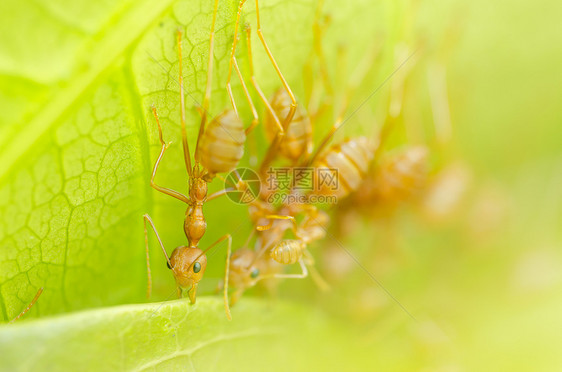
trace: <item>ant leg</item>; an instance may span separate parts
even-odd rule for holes
[[[306,266],[302,257],[299,261],[300,267],[301,265],[302,273],[300,274],[274,274],[273,278],[287,278],[302,279],[307,277],[308,275],[308,271]]]
[[[389,108],[384,122],[378,136],[378,143],[374,155],[372,164],[374,164],[380,157],[387,139],[392,131],[397,125],[403,103],[403,90],[407,75],[412,67],[408,67],[401,75],[394,79],[391,88]],[[413,56],[413,54],[406,58],[409,49],[403,45],[395,48],[395,73]]]
[[[284,136],[284,132],[277,132],[277,133],[270,145],[267,152],[259,168],[259,173],[262,175],[266,173],[268,167],[277,155],[278,148],[282,141]]]
[[[236,174],[237,178],[237,182],[232,182],[234,181],[230,179],[230,177],[226,178],[220,175],[221,174],[216,174],[216,177],[223,181],[224,185],[230,184],[231,186],[227,188],[226,189],[227,193],[229,191],[239,190],[241,185],[245,185],[245,182],[241,180],[240,176],[237,171],[236,169],[232,171]],[[219,191],[214,194],[221,192],[223,191]],[[206,199],[209,200],[209,197]],[[211,196],[213,195],[212,193]]]
[[[273,119],[278,129],[277,133],[270,145],[268,150],[260,166],[260,173],[265,173],[265,170],[276,154],[277,149],[283,138],[285,133],[285,129],[284,127],[271,106],[260,87],[255,76],[253,65],[253,57],[251,43],[251,29],[248,23],[245,28],[247,41],[248,57],[251,79],[252,83],[260,98],[264,104],[268,112]]]
[[[252,229],[247,239],[244,244],[240,249],[246,249],[248,246],[251,240],[255,234],[256,229]]]
[[[331,139],[335,133],[339,128],[341,126],[342,122],[341,118],[339,118],[332,126],[330,130],[323,139],[317,148],[314,152],[312,156],[309,157],[309,159],[305,159],[303,166],[310,166],[328,144]]]
[[[227,79],[227,91],[229,95],[234,111],[238,116],[235,100],[232,93],[231,85],[230,81],[231,81],[232,70],[233,66],[239,78],[247,100],[249,104],[252,111],[253,119],[252,123],[246,130],[246,135],[253,130],[258,123],[259,118],[257,112],[247,88],[239,68],[237,62],[235,55],[236,48],[238,41],[238,35],[239,25],[241,14],[242,9],[244,4],[247,0],[241,0],[239,4],[237,16],[235,26],[234,37],[231,54],[231,57],[229,61],[229,67]]]
[[[223,299],[224,297],[224,304],[226,315],[228,319],[228,320],[232,320],[232,317],[230,312],[228,294],[228,285],[230,265],[231,250],[232,242],[232,238],[230,234],[228,234],[228,239],[227,254],[225,266],[224,290]]]
[[[236,48],[238,41],[238,35],[239,25],[241,14],[242,9],[244,4],[246,0],[241,0],[239,3],[237,15],[235,25],[232,48],[231,49],[231,55],[229,61],[229,67],[227,77],[227,82],[226,86],[229,97],[234,110],[238,117],[238,113],[235,101],[232,93],[231,84],[232,69],[235,62],[235,56]]]
[[[316,285],[321,291],[326,292],[330,290],[330,286],[320,274],[315,266],[315,261],[311,254],[306,249],[304,252],[304,260],[306,264],[309,268],[312,279]]]
[[[226,184],[228,182],[226,178],[219,174],[216,174],[217,179],[218,178]]]
[[[285,131],[293,117],[295,113],[288,112],[287,119],[290,115],[290,119],[285,127],[285,120],[282,125],[277,115],[271,106],[271,105],[263,93],[254,74],[254,66],[252,52],[252,41],[250,25],[246,25],[246,36],[248,48],[248,59],[250,67],[250,72],[252,83],[257,91],[267,110],[277,125],[278,130],[273,140],[270,144],[266,154],[259,168],[261,173],[264,174],[266,169],[273,160],[277,154],[277,150],[285,135]],[[259,16],[259,10],[258,12],[258,18]]]
[[[308,85],[311,86],[309,96],[307,110],[308,114],[311,124],[312,130],[314,131],[318,117],[322,115],[328,105],[325,101],[322,92],[321,87],[322,83],[317,79],[315,79]],[[313,72],[308,71],[309,77]]]
[[[346,105],[350,100],[344,98],[341,103],[340,114],[336,119],[329,131],[322,140],[314,152],[313,153],[311,145],[308,151],[307,155],[303,160],[303,166],[308,166],[312,164],[317,157],[327,145],[335,133],[339,128],[343,121],[343,114],[347,108]],[[313,102],[314,110],[311,114],[311,122],[314,125],[318,117],[327,110],[334,111],[334,102],[333,89],[327,103],[324,99],[323,103],[317,102]],[[324,57],[318,56],[320,62],[321,68],[324,72],[322,77],[326,86],[330,85],[326,66],[322,67]],[[344,50],[340,47],[338,50],[338,71],[345,71],[346,69],[341,62],[343,60]],[[318,45],[315,49],[320,49],[319,53],[323,54],[321,47],[321,40],[315,40]],[[315,37],[320,38],[323,33],[322,31],[315,32]],[[317,20],[315,27],[321,27]]]
[[[151,226],[155,234],[166,259],[168,267],[173,271],[174,270],[166,251],[164,247],[160,237],[155,227],[153,222],[148,214],[143,214],[144,225],[145,243],[147,266],[147,274],[148,278],[147,289],[147,298],[150,298],[151,294],[152,286],[151,273],[149,257],[148,232],[147,225],[147,221]]]
[[[259,1],[257,0],[255,1],[256,5],[257,33],[271,62],[279,77],[285,89],[289,95],[292,101],[289,112],[282,125],[283,129],[286,130],[294,115],[296,110],[297,104],[296,99],[290,87],[278,66],[276,61],[273,55],[268,46],[261,29],[261,25],[259,9]]]
[[[252,83],[260,98],[263,102],[268,112],[273,118],[277,126],[280,133],[284,133],[283,127],[280,121],[260,87],[255,76],[253,65],[253,57],[251,43],[251,28],[249,24],[246,24],[245,28],[247,41],[248,59],[250,71],[251,79]]]
[[[301,212],[305,213],[303,220],[301,222],[301,226],[306,226],[306,224],[310,222],[320,225],[319,221],[316,220],[316,218],[320,213],[319,209],[316,206],[312,205],[304,205],[300,211]]]
[[[244,79],[238,66],[236,58],[234,58],[234,67],[238,75],[247,101],[249,105],[252,112],[253,119],[249,126],[245,130],[246,137],[259,123],[259,117],[256,109],[252,99],[246,86]],[[257,163],[257,145],[256,138],[252,137],[249,141],[250,145],[250,163],[254,165]],[[230,98],[234,102],[233,97]],[[228,93],[231,94],[231,92]]]
[[[329,284],[326,281],[321,275],[315,267],[316,266],[309,266],[310,274],[313,281],[318,288],[323,292],[328,292],[331,288]]]
[[[228,193],[228,192],[237,190],[238,191],[247,190],[248,184],[242,179],[240,174],[239,174],[237,169],[234,169],[229,175],[233,173],[236,177],[236,182],[229,177],[225,178],[218,174],[216,176],[223,181],[226,185],[227,183],[231,185],[231,187],[226,188],[222,190],[216,192],[207,197],[207,200],[211,200],[224,194]]]
[[[293,216],[275,215],[268,215],[264,217],[271,220],[269,224],[268,225],[264,225],[256,226],[256,230],[260,231],[264,231],[269,229],[272,227],[274,218],[275,219],[282,220],[289,220],[292,222],[293,226],[293,231],[296,233],[298,227],[295,219]]]
[[[313,93],[317,93],[310,98],[312,99],[309,114],[311,121],[311,125],[314,127],[319,116],[325,112],[334,110],[334,103],[335,99],[332,91],[328,100],[322,99],[320,92],[318,80],[314,82]],[[338,130],[342,123],[342,114],[335,121],[335,123],[313,154],[313,145],[309,144],[306,155],[303,160],[303,167],[313,163],[314,159],[318,156],[328,143],[334,133]],[[326,67],[322,68],[326,71],[322,77],[325,87],[330,85]],[[343,60],[342,56],[344,51],[342,48],[338,48],[338,61]],[[342,63],[338,63],[338,65],[342,65],[337,68],[338,71],[344,71],[346,70]],[[341,114],[345,113],[343,107],[341,110]],[[322,58],[318,57],[321,61],[322,65]],[[341,105],[345,108],[345,103]],[[320,44],[321,40],[316,41]],[[316,48],[322,48],[320,46]]]
[[[444,64],[439,62],[432,62],[427,69],[429,95],[434,125],[437,141],[442,147],[450,142],[452,130],[451,120],[450,107],[447,89],[447,83],[446,68]]]
[[[350,82],[342,100],[340,111],[335,121],[330,130],[323,139],[312,156],[303,164],[307,165],[311,165],[327,145],[335,133],[341,126],[344,120],[343,117],[349,106],[350,102],[350,98],[363,80],[368,72],[369,72],[374,60],[380,52],[382,46],[377,44],[372,48],[362,60],[352,75]]]
[[[196,144],[195,155],[195,161],[197,165],[199,162],[199,144],[204,132],[206,123],[210,99],[211,97],[211,88],[213,68],[213,58],[215,29],[215,25],[217,16],[218,6],[218,0],[215,0],[214,5],[213,15],[210,34],[209,51],[208,65],[207,72],[207,79],[205,91],[205,95],[203,100],[202,109],[202,116],[197,140]]]
[[[390,95],[389,114],[392,118],[396,119],[401,115],[403,107],[404,92],[404,88],[407,72],[408,74],[408,69],[403,69],[400,74],[397,74],[392,81],[390,89]],[[409,52],[409,48],[404,44],[399,44],[394,51],[394,61],[395,65],[400,66],[400,62],[407,60]]]
[[[182,201],[188,204],[190,203],[189,198],[183,194],[174,190],[157,185],[154,180],[156,175],[157,170],[160,162],[166,149],[168,148],[169,144],[166,144],[163,139],[162,130],[157,113],[156,109],[153,105],[152,111],[158,126],[159,133],[159,137],[161,144],[161,151],[154,165],[150,182],[151,187],[152,187],[158,191],[173,197]]]
[[[324,1],[322,0],[318,2],[318,5],[316,10],[315,19],[313,25],[313,33],[314,51],[318,58],[320,70],[321,77],[324,84],[329,97],[330,100],[333,94],[333,89],[330,81],[325,54],[323,49],[322,42],[324,35],[326,24],[321,24],[320,20],[321,16],[322,9]]]
[[[303,272],[300,274],[278,274],[266,275],[259,278],[259,280],[270,278],[283,279],[303,279],[307,277],[308,275],[308,271],[302,257],[299,259],[299,263]]]
[[[43,287],[39,288],[39,289],[34,297],[27,307],[19,314],[16,317],[9,321],[9,323],[12,323],[16,321],[26,314],[32,307],[35,304],[42,293],[44,288]]]
[[[178,61],[180,93],[181,124],[182,142],[185,162],[188,175],[191,177],[193,169],[192,170],[190,155],[189,147],[187,139],[186,126],[186,117],[185,110],[183,78],[182,67],[182,34],[180,30],[178,30],[177,35]]]
[[[237,172],[237,170],[232,171],[235,172],[237,176],[238,180],[236,183],[231,180],[229,176],[229,178],[225,178],[219,174],[215,175],[224,182],[225,186],[225,188],[226,189],[220,190],[208,196],[207,197],[206,201],[209,201],[215,199],[232,191],[240,191],[240,186],[245,184],[244,183],[240,178],[240,176]],[[229,187],[226,187],[227,184],[233,185]]]
[[[217,198],[221,196],[225,195],[229,192],[236,190],[235,188],[225,188],[227,189],[220,190],[208,196],[207,197],[206,201],[209,201]]]
[[[313,127],[319,115],[327,109],[327,106],[331,106],[333,102],[333,96],[334,92],[328,71],[326,59],[322,44],[322,40],[325,34],[325,30],[329,22],[326,16],[324,22],[321,22],[323,5],[324,1],[320,0],[316,9],[312,30],[313,32],[313,50],[308,58],[308,61],[305,66],[304,78],[308,79],[308,84],[311,88],[308,95],[308,113]],[[317,57],[320,71],[320,79],[310,78],[313,74],[313,60],[315,56]],[[328,97],[323,96],[321,90],[323,85]],[[342,69],[335,69],[338,71],[345,71]],[[311,155],[309,151],[307,155]]]
[[[234,56],[234,67],[241,82],[241,85],[244,91],[246,99],[251,109],[253,118],[252,122],[245,132],[247,136],[248,132],[249,133],[258,125],[259,119],[257,112],[245,83],[243,77],[239,68],[237,62],[236,58]]]

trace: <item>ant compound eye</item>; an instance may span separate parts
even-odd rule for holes
[[[255,268],[257,269],[252,270],[251,274],[250,275],[251,278],[254,279],[258,277],[259,273],[259,269]]]
[[[195,264],[193,266],[193,272],[196,273],[200,272],[201,268],[201,264],[199,262],[195,262]]]
[[[167,269],[172,269],[169,262],[167,261],[166,262],[166,266],[169,268]]]

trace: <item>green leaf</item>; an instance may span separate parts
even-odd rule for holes
[[[27,8],[16,2],[7,4],[11,11],[2,12],[2,23],[11,39],[2,44],[0,63],[3,75],[1,109],[12,114],[11,121],[1,122],[0,187],[0,307],[3,319],[10,319],[22,309],[40,286],[46,289],[35,312],[47,314],[87,307],[120,303],[136,299],[141,291],[141,270],[128,265],[141,260],[142,252],[138,250],[120,250],[116,248],[142,245],[141,239],[130,233],[146,203],[144,170],[147,147],[142,124],[143,116],[135,91],[131,89],[131,77],[124,58],[131,45],[167,7],[166,1],[156,5],[146,2],[115,4],[111,7],[65,6],[64,2],[35,3]],[[20,19],[39,20],[33,27],[19,23]],[[78,14],[87,14],[89,21],[76,22]],[[47,42],[38,32],[48,35]]]
[[[272,306],[261,301],[243,301],[233,311],[234,321],[228,322],[224,316],[222,301],[203,299],[193,306],[187,306],[187,300],[182,300],[140,305],[130,305],[77,313],[65,316],[14,325],[0,329],[0,349],[2,353],[1,371],[50,370],[79,370],[84,371],[115,370],[194,370],[217,371],[262,370],[279,371],[288,370],[303,371],[315,368],[326,370],[341,368],[363,369],[372,362],[372,355],[364,350],[353,349],[357,342],[340,328],[328,325],[326,318],[317,312],[279,302]],[[346,342],[351,348],[343,350],[339,347],[339,342]]]

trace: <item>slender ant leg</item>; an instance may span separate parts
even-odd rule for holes
[[[214,4],[214,8],[210,34],[209,53],[207,73],[207,79],[204,98],[203,100],[200,126],[196,144],[195,155],[195,159],[196,167],[199,163],[199,147],[201,139],[205,130],[209,105],[211,96],[211,88],[213,69],[213,64],[214,58],[213,54],[215,37],[215,27],[217,15],[218,5],[219,0],[215,0]]]
[[[233,108],[238,116],[238,113],[234,97],[232,93],[231,82],[232,68],[234,68],[241,82],[244,93],[252,112],[253,120],[249,127],[246,130],[246,134],[250,133],[258,123],[259,119],[258,115],[240,70],[235,55],[236,48],[239,36],[238,34],[239,30],[239,26],[242,8],[246,0],[242,0],[239,4],[235,26],[234,36],[230,59],[229,62],[229,68],[227,78],[227,91]]]
[[[285,89],[289,95],[292,101],[290,110],[282,125],[284,130],[286,130],[295,113],[297,105],[296,99],[293,93],[284,76],[279,68],[275,59],[272,53],[269,48],[261,29],[261,23],[259,7],[259,1],[257,0],[255,1],[256,7],[257,29],[256,31],[272,64],[278,75]]]
[[[313,154],[309,159],[305,160],[304,165],[306,166],[310,166],[328,144],[337,130],[340,128],[344,121],[344,115],[349,107],[350,102],[350,98],[358,87],[367,74],[369,72],[374,60],[380,52],[382,45],[375,44],[362,60],[352,75],[345,93],[342,98],[341,108],[340,109],[337,117],[334,123]]]
[[[149,254],[148,235],[147,222],[149,223],[153,230],[155,234],[166,259],[168,267],[173,271],[174,270],[160,237],[151,218],[148,214],[143,215],[144,225],[145,243],[147,266],[147,274],[148,278],[147,289],[147,298],[150,298],[152,289],[151,271],[150,267]]]
[[[303,259],[302,257],[300,260],[299,258],[299,263],[301,267],[302,273],[300,274],[277,274],[265,275],[260,277],[259,280],[271,278],[284,279],[288,278],[291,279],[302,279],[307,277],[308,275],[308,271]]]
[[[191,178],[193,169],[192,168],[189,147],[187,139],[186,126],[185,99],[183,82],[182,61],[182,34],[179,29],[177,32],[178,66],[179,77],[180,93],[180,101],[181,121],[182,143],[183,147],[184,159],[186,166],[188,174]]]
[[[296,234],[297,228],[297,224],[295,219],[293,216],[279,215],[268,215],[264,217],[271,220],[269,224],[268,225],[258,226],[257,225],[256,230],[261,231],[263,231],[267,230],[271,228],[273,224],[273,220],[277,219],[280,220],[289,220],[292,222],[294,231]]]
[[[39,288],[39,289],[34,297],[27,307],[21,312],[16,317],[9,321],[9,323],[13,323],[19,319],[27,313],[34,305],[35,304],[42,293],[44,289],[43,287]]]
[[[151,187],[155,189],[160,192],[173,197],[184,202],[185,203],[190,204],[189,198],[185,195],[181,193],[171,189],[159,186],[154,181],[158,167],[166,149],[168,148],[169,144],[166,144],[163,139],[162,130],[159,120],[157,112],[155,107],[152,107],[152,112],[155,118],[156,122],[158,126],[160,143],[161,143],[161,150],[159,155],[154,165],[150,182]]]

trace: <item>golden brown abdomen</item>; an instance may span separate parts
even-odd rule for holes
[[[428,149],[422,145],[408,148],[403,152],[391,158],[382,165],[376,178],[376,183],[379,198],[384,199],[388,199],[403,200],[420,193],[427,181],[428,169]]]
[[[301,241],[297,240],[283,240],[273,247],[271,253],[271,257],[276,261],[282,264],[293,264],[297,262],[302,256],[305,248],[305,244]]]
[[[340,198],[344,197],[359,187],[367,172],[369,164],[373,157],[373,151],[366,137],[357,137],[333,146],[327,151],[314,163],[314,167],[318,168],[316,180],[316,191],[325,195],[334,195]],[[326,179],[322,177],[323,172],[325,176],[328,172],[337,181],[337,185],[327,184]]]
[[[246,139],[245,132],[242,121],[238,117],[233,110],[226,110],[211,121],[206,129],[200,144],[200,160],[203,166],[211,173],[218,173],[229,172],[235,168],[242,157],[244,152],[244,144]]]

